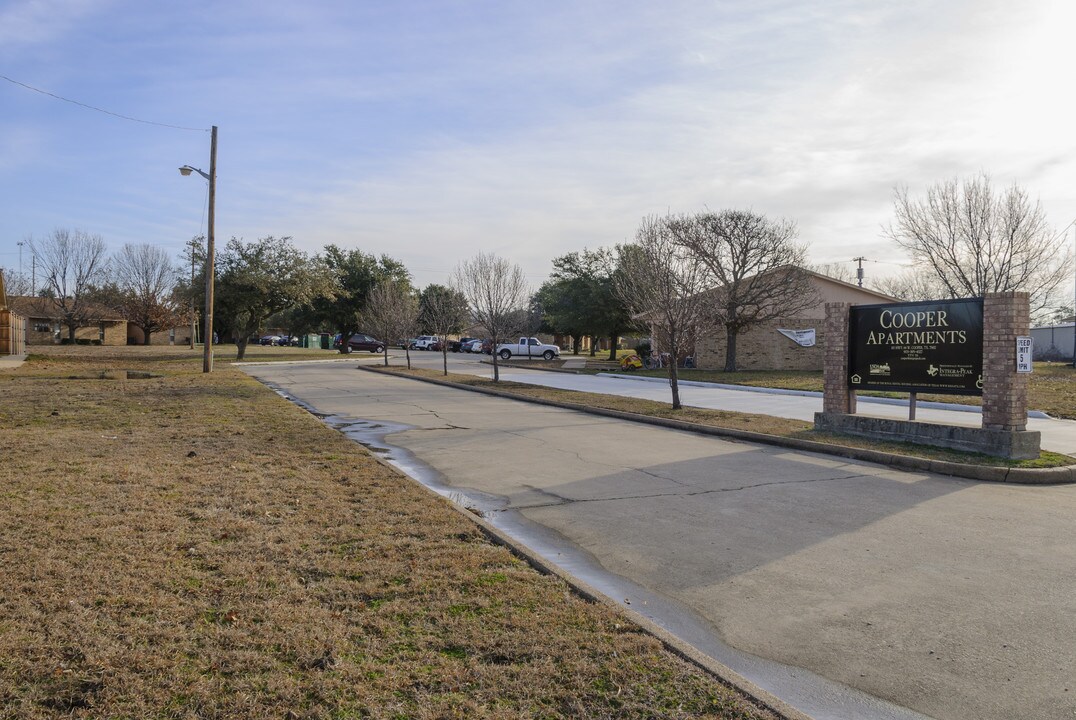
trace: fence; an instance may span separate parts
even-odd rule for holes
[[[9,310],[0,310],[0,355],[25,355],[26,327],[26,318],[16,314]]]
[[[1072,361],[1074,344],[1074,324],[1064,324],[1030,329],[1031,335],[1034,339],[1034,360]]]

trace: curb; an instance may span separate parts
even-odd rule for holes
[[[555,576],[571,588],[572,592],[583,599],[608,608],[622,615],[659,641],[666,650],[712,676],[719,682],[739,692],[760,708],[774,713],[784,720],[815,720],[810,716],[800,711],[723,664],[708,656],[647,618],[624,606],[587,583],[556,566],[500,530],[484,519],[416,480],[374,453],[368,452],[371,458],[398,476],[416,485],[435,499],[446,504],[457,514],[476,525],[485,537],[493,543],[504,547],[541,574]],[[439,382],[425,378],[411,378],[423,381],[465,389],[474,389],[457,383]],[[358,367],[369,372],[380,372],[375,369]]]
[[[431,378],[386,373],[375,368],[358,366],[360,370],[390,374],[407,379],[455,388],[502,398],[542,405],[701,434],[824,454],[871,462],[906,470],[930,472],[981,481],[1031,485],[1051,485],[1076,483],[1076,465],[1048,468],[1013,468],[993,466],[981,466],[923,458],[875,450],[834,445],[822,442],[777,436],[750,431],[707,426],[678,420],[651,417],[627,412],[594,407],[581,404],[520,396],[504,391]]]

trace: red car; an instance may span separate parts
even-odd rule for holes
[[[385,349],[385,344],[371,336],[361,333],[356,333],[351,335],[348,342],[349,351],[361,350],[373,353],[382,353]],[[334,340],[333,347],[340,347],[340,336],[338,335]]]

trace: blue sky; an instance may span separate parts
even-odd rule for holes
[[[678,2],[330,1],[129,2],[122,0],[0,1],[0,75],[123,115],[186,128],[219,125],[217,238],[289,235],[311,253],[330,242],[397,257],[410,268],[418,284],[445,282],[459,260],[490,250],[520,263],[536,286],[549,273],[551,258],[569,251],[629,241],[643,215],[740,207],[796,220],[814,262],[845,262],[860,254],[872,259],[867,273],[890,274],[905,260],[879,231],[892,215],[893,187],[905,183],[914,192],[947,178],[987,171],[999,186],[1017,181],[1041,202],[1058,230],[1076,218],[1076,94],[1073,89],[1075,6],[1066,0],[882,0]],[[204,227],[205,182],[176,172],[183,163],[208,170],[209,134],[120,120],[0,81],[0,266],[18,266],[18,241],[65,226],[100,234],[114,250],[129,242],[160,244],[175,253]]]

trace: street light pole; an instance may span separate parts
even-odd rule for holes
[[[214,336],[213,325],[214,285],[215,267],[215,245],[214,241],[215,219],[215,201],[217,138],[217,126],[213,125],[211,133],[211,150],[209,180],[208,218],[206,299],[204,344],[203,373],[211,373],[213,369],[213,340]]]
[[[209,182],[206,269],[205,315],[203,373],[211,373],[213,369],[213,320],[215,249],[214,239],[215,217],[215,202],[217,139],[217,126],[212,126],[211,141],[210,170],[208,174],[197,168],[186,165],[178,169],[183,176],[188,176],[195,171]]]

